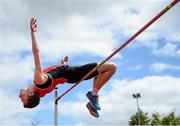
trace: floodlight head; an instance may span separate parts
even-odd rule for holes
[[[136,98],[136,94],[132,94],[133,98]]]
[[[137,93],[137,97],[141,97],[141,94],[139,93]]]

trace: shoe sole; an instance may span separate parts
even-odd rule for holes
[[[86,106],[89,111],[91,115],[97,118],[99,117],[96,113],[92,111],[91,107],[93,107],[95,109],[90,103],[90,102],[86,104]]]
[[[98,110],[102,110],[97,108],[93,105],[93,104],[91,100],[86,93],[86,96],[89,100],[90,104],[91,102],[92,107]]]

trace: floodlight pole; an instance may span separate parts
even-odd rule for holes
[[[141,124],[141,119],[140,115],[141,117],[140,111],[138,99],[138,97],[136,98],[137,100],[137,104],[138,116],[138,125],[140,126]]]
[[[55,111],[54,112],[54,126],[58,126],[58,101],[56,100],[58,96],[58,87],[56,87],[54,93],[55,101],[54,99],[55,103],[54,101],[54,107]]]
[[[137,106],[138,118],[138,125],[140,126],[141,122],[140,117],[140,111],[138,99],[139,97],[140,99],[141,95],[140,93],[135,93],[137,94],[133,94],[133,98],[135,98],[137,102]]]

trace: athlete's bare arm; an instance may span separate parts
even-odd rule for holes
[[[34,58],[35,68],[34,79],[37,84],[41,84],[45,82],[46,82],[47,78],[47,77],[44,73],[43,75],[42,62],[40,52],[39,44],[37,42],[35,33],[37,30],[37,20],[33,18],[30,20],[30,23],[31,34],[32,44],[32,49]]]

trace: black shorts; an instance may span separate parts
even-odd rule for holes
[[[60,66],[54,69],[56,69],[56,77],[54,78],[63,78],[67,79],[67,83],[75,83],[82,79],[82,77],[83,77],[90,71],[97,66],[97,63],[88,63],[90,64],[86,64],[81,66],[71,66],[67,65],[63,66]],[[90,75],[90,76],[85,79],[85,80],[90,79],[98,75],[98,71],[97,70]],[[51,75],[51,72],[47,72],[50,73]]]

